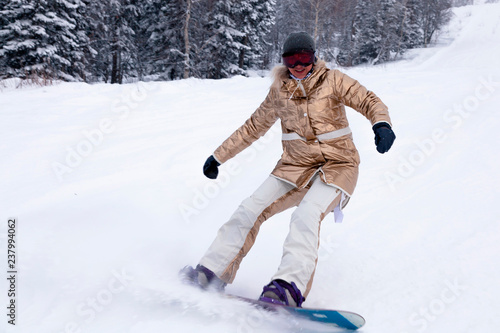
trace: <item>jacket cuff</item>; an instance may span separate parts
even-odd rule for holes
[[[220,164],[218,165],[222,165],[222,164],[215,154],[215,151],[212,155],[216,161],[218,163]]]
[[[390,123],[384,121],[380,121],[373,124],[372,129],[374,130],[380,127],[386,126],[390,128],[391,130],[392,128],[392,127]]]

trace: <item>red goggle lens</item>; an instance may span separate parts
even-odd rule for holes
[[[302,52],[291,54],[292,55],[283,56],[283,62],[287,68],[293,68],[299,65],[306,67],[314,63],[314,52],[308,51],[302,51]]]

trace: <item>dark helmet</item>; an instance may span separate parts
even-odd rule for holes
[[[299,32],[295,33],[291,33],[286,39],[283,45],[283,49],[282,56],[292,54],[301,51],[310,51],[315,52],[315,43],[313,39],[310,35],[305,32]]]

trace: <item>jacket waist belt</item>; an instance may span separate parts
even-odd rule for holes
[[[350,127],[346,127],[346,128],[341,129],[321,134],[317,135],[316,138],[317,140],[322,141],[338,138],[351,133],[351,131]],[[282,140],[284,141],[295,140],[302,140],[307,142],[307,139],[294,132],[295,133],[283,133],[282,136]]]

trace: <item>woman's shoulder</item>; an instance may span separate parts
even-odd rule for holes
[[[334,84],[336,83],[353,80],[353,79],[342,71],[336,68],[332,68],[334,69],[329,69],[327,75],[327,80]]]
[[[343,72],[336,68],[329,68],[325,61],[323,60],[318,60],[315,66],[318,70],[322,70],[326,72],[328,76],[328,77],[332,77],[345,75]]]

